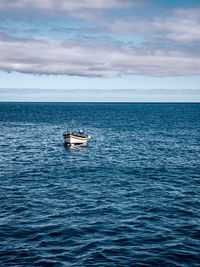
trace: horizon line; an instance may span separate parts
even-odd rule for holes
[[[81,101],[83,102],[79,101],[0,101],[0,103],[36,103],[62,103],[79,104],[89,103],[100,104],[102,103],[113,104],[117,103],[122,104],[135,104],[139,103],[150,104],[200,104],[200,101]]]

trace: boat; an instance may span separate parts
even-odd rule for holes
[[[71,129],[72,130],[68,130],[64,133],[63,134],[64,144],[68,146],[81,145],[87,145],[87,141],[92,138],[86,133],[82,130],[74,130],[73,123]]]

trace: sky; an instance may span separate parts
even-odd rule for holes
[[[0,101],[80,101],[165,102],[200,102],[200,0],[41,0],[0,0]]]

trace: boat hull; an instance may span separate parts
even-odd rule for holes
[[[75,144],[73,145],[87,144],[87,142],[89,139],[88,135],[87,137],[82,137],[76,136],[69,134],[67,135],[63,135],[64,141],[65,144],[68,145]]]

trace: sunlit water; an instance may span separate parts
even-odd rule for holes
[[[80,104],[70,103],[0,103],[0,110],[0,254],[0,265],[5,266],[148,266],[199,266],[200,262],[200,121],[200,104],[102,104],[88,103]],[[73,118],[77,126],[88,131],[92,138],[87,147],[69,149],[63,145],[62,134]]]

